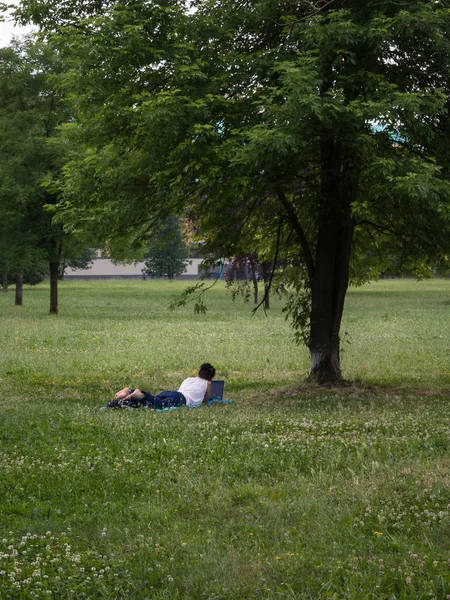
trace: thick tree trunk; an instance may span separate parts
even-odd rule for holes
[[[22,273],[18,274],[17,273],[16,282],[15,301],[15,305],[18,306],[22,306],[23,304],[23,274]]]
[[[2,280],[2,292],[5,293],[8,291],[8,274],[7,270],[5,270],[3,271]]]
[[[58,291],[59,269],[59,261],[57,262],[52,262],[49,264],[50,270],[50,314],[58,314]]]
[[[340,345],[339,334],[349,278],[349,269],[354,228],[351,212],[351,203],[357,192],[359,172],[356,162],[346,157],[339,143],[324,137],[321,144],[322,164],[322,179],[321,202],[317,243],[314,279],[312,285],[312,299],[310,329],[310,341],[311,371],[308,379],[322,383],[336,383],[342,380],[339,349]]]

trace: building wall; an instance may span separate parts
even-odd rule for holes
[[[134,265],[116,265],[106,258],[96,258],[89,269],[77,270],[67,269],[65,275],[66,279],[75,278],[145,278],[142,271],[145,265],[141,262]],[[185,272],[177,278],[182,279],[196,279],[199,275],[199,266],[202,260],[195,258],[190,260]]]

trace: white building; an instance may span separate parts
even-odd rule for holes
[[[82,279],[86,278],[111,279],[117,278],[140,279],[144,279],[149,276],[143,274],[144,262],[140,262],[136,264],[124,265],[115,265],[109,258],[96,258],[89,269],[77,270],[67,269],[64,277],[68,279]],[[177,279],[197,279],[199,276],[199,266],[203,259],[193,258],[187,266],[186,270],[182,275],[177,277]]]

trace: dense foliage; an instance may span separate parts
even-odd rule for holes
[[[12,41],[11,46],[0,49],[0,167],[2,175],[0,185],[0,262],[3,284],[16,282],[16,303],[22,305],[22,283],[36,283],[49,274],[51,278],[50,312],[56,313],[58,309],[57,282],[61,262],[79,259],[86,247],[85,243],[64,232],[62,225],[54,222],[52,209],[60,198],[43,184],[60,172],[65,159],[65,147],[56,137],[58,126],[71,117],[58,82],[63,68],[61,58],[47,44],[34,41],[30,38]]]
[[[52,69],[53,55],[44,45],[35,45],[28,39],[22,43],[14,42],[11,47],[0,50],[0,163],[2,175],[0,187],[0,255],[4,272],[21,279],[24,272],[41,271],[43,262],[47,261],[48,253],[54,253],[58,242],[60,228],[52,225],[51,216],[43,210],[43,205],[52,201],[41,185],[47,172],[55,163],[55,157],[48,142],[58,119],[56,106],[58,101],[50,85],[48,74]]]

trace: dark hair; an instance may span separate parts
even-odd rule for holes
[[[214,378],[215,373],[215,369],[212,365],[208,363],[203,363],[200,367],[198,375],[201,378],[210,381]]]

